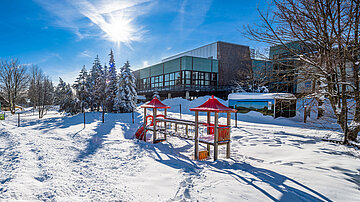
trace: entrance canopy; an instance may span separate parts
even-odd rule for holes
[[[213,95],[211,98],[206,101],[206,102],[199,106],[194,108],[191,108],[190,111],[210,112],[236,112],[236,110],[230,108],[220,103]]]
[[[171,108],[171,107],[164,104],[160,101],[159,101],[157,97],[155,97],[148,103],[144,104],[139,107],[144,108],[164,109]]]

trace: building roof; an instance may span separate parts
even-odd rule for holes
[[[154,97],[151,101],[147,103],[140,106],[142,108],[153,108],[160,109],[171,108],[171,107],[164,104],[160,101],[159,101],[157,97]]]
[[[206,101],[206,102],[199,106],[194,108],[191,108],[190,111],[194,111],[211,112],[236,112],[236,110],[230,108],[220,103],[213,95],[211,98]]]
[[[235,99],[239,100],[243,99],[250,100],[255,100],[274,99],[296,99],[296,98],[293,94],[287,93],[232,93],[228,95],[228,99]]]

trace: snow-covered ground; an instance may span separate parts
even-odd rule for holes
[[[225,146],[220,146],[220,159],[216,161],[193,161],[193,142],[171,137],[165,142],[156,144],[146,143],[132,138],[142,120],[142,111],[140,107],[135,114],[135,125],[131,121],[131,114],[105,114],[105,123],[101,123],[101,112],[86,113],[86,129],[83,128],[83,114],[65,117],[55,111],[50,111],[43,119],[39,119],[29,111],[21,115],[21,127],[17,127],[17,116],[7,114],[7,120],[0,122],[0,200],[50,200],[61,201],[98,200],[105,201],[112,200],[135,201],[238,201],[275,201],[279,200],[290,201],[353,201],[360,200],[360,150],[320,140],[325,137],[339,138],[340,134],[336,131],[301,123],[301,116],[290,119],[282,118],[275,119],[253,112],[238,115],[238,128],[232,127],[231,159],[225,159]],[[182,104],[182,118],[194,120],[193,112],[188,111],[189,108],[202,104],[209,97],[205,97],[191,102],[177,98],[163,101],[172,107],[168,115],[179,118],[179,104]],[[225,116],[221,116],[220,122],[226,123]],[[206,148],[201,144],[201,150]]]

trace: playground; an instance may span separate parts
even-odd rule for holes
[[[210,112],[210,120],[206,111],[198,111],[198,119],[195,115],[197,110],[212,97],[206,96],[192,101],[176,98],[160,101],[166,108],[157,108],[155,115],[151,108],[138,107],[135,112],[135,123],[132,123],[132,114],[105,114],[105,122],[102,123],[102,112],[89,112],[86,116],[86,128],[83,127],[83,115],[64,116],[55,111],[50,111],[42,120],[28,108],[21,115],[21,126],[17,127],[17,116],[6,113],[6,121],[0,121],[0,173],[0,200],[65,201],[93,200],[104,201],[114,200],[131,201],[211,201],[276,201],[280,200],[291,201],[357,201],[359,196],[360,154],[356,149],[320,140],[325,137],[338,138],[342,136],[334,129],[322,129],[302,123],[302,117],[286,118],[274,118],[255,111],[238,115],[237,127],[234,126],[235,114],[230,111],[230,124],[228,124],[228,113],[218,111],[218,126],[216,131],[215,112]],[[210,144],[210,154],[203,160],[195,160],[195,130],[198,121],[198,142],[199,159],[203,153],[207,152]],[[145,124],[148,131],[137,139],[135,133]],[[218,134],[218,158],[214,161],[216,133]],[[227,158],[227,142],[221,145],[221,141],[230,139],[230,158]],[[226,100],[217,99],[222,105],[227,106]],[[220,131],[223,127],[228,129],[229,133]],[[183,105],[180,116],[179,104]],[[153,136],[154,127],[156,131]]]
[[[151,138],[147,134],[151,131],[152,143],[156,143],[166,141],[167,136],[171,136],[194,141],[194,160],[202,160],[207,159],[211,151],[209,146],[213,146],[214,150],[214,160],[218,160],[218,145],[226,145],[226,158],[230,158],[230,137],[231,117],[231,113],[236,112],[236,110],[230,108],[220,103],[217,99],[213,96],[203,104],[189,110],[195,112],[195,120],[193,121],[184,119],[172,118],[167,116],[167,111],[170,107],[160,102],[156,97],[146,104],[139,106],[144,109],[144,124],[137,131],[135,135],[136,138],[148,142]],[[226,125],[219,124],[219,113],[227,113],[227,121]],[[199,121],[199,112],[205,112],[207,115],[207,121],[203,122]],[[203,143],[207,145],[207,150],[199,152],[199,143]],[[153,115],[147,115],[147,109],[152,109]],[[211,123],[211,115],[212,111],[215,115],[213,119],[215,123]],[[163,114],[158,114],[158,109],[164,109]]]

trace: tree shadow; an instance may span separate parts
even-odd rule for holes
[[[232,164],[228,161],[219,160],[213,163],[208,163],[208,165],[214,169],[211,169],[215,172],[231,175],[233,178],[240,182],[244,182],[252,186],[270,199],[274,201],[332,201],[320,193],[301,183],[291,178],[268,169],[260,168],[255,167],[247,163],[243,162],[236,162]],[[259,186],[254,182],[260,182],[265,183],[281,193],[282,193],[281,199],[277,199],[265,190]],[[299,189],[286,184],[285,185],[285,181],[289,181],[302,188],[309,192],[309,194]],[[241,176],[233,171],[241,171],[250,174],[256,178]]]
[[[192,159],[185,155],[181,154],[181,152],[184,152],[194,146],[188,142],[187,143],[187,144],[181,147],[174,148],[174,147],[170,142],[153,144],[139,141],[140,145],[139,143],[140,148],[146,151],[151,154],[155,154],[155,158],[154,160],[160,163],[170,167],[178,170],[182,170],[184,172],[198,175],[201,169]],[[159,150],[160,151],[162,151],[160,156]],[[162,152],[164,151],[168,151],[166,153]],[[162,157],[162,155],[164,156],[166,157]]]
[[[115,126],[116,125],[116,121],[114,120],[109,120],[104,123],[99,123],[96,128],[95,131],[94,135],[89,139],[87,141],[87,145],[85,149],[79,153],[78,157],[74,160],[76,161],[80,161],[96,153],[98,149],[102,147],[103,145],[104,139],[111,131]]]
[[[209,167],[211,171],[231,176],[240,183],[245,183],[252,186],[257,190],[273,201],[331,201],[329,198],[305,185],[293,179],[281,174],[268,169],[258,168],[244,162],[236,162],[233,158],[232,160],[236,163],[231,163],[227,160],[217,160],[216,162],[204,161],[201,162],[193,160],[187,156],[181,154],[180,151],[186,151],[194,146],[189,143],[182,147],[175,149],[171,143],[159,143],[154,145],[142,142],[138,145],[143,149],[149,152],[154,153],[156,157],[155,161],[175,169],[181,170],[191,175],[198,176],[204,168],[203,166],[199,166],[199,164],[205,164]],[[279,200],[273,196],[267,191],[259,186],[259,182],[267,184],[282,194],[281,198]],[[246,177],[246,175],[241,175],[236,171],[240,171],[244,173],[250,174],[254,177]],[[295,185],[288,185],[290,181]],[[306,192],[301,190],[301,189],[306,190]],[[165,159],[161,156],[167,157]],[[158,153],[162,150],[161,154]]]
[[[72,126],[78,125],[82,125],[84,122],[84,118],[82,113],[75,115],[71,116],[55,117],[30,121],[23,124],[21,125],[24,126],[30,126],[39,125],[33,129],[37,130],[42,130],[45,132],[49,131],[56,128],[66,129]],[[93,122],[101,120],[101,112],[87,112],[85,115],[85,124],[87,125],[93,123]]]

